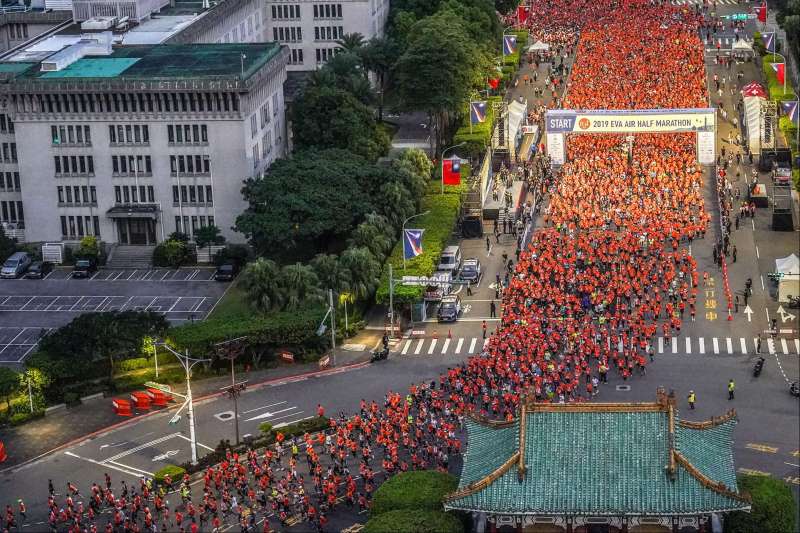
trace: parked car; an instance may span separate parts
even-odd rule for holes
[[[88,259],[78,259],[75,263],[72,274],[72,278],[86,278],[90,277],[93,273],[97,271],[97,266],[94,260]]]
[[[477,283],[480,279],[482,271],[479,259],[475,258],[469,258],[464,260],[460,275],[460,277],[463,281],[468,282]]]
[[[442,271],[449,272],[455,276],[461,267],[462,257],[461,250],[459,246],[448,246],[442,252],[437,270]]]
[[[4,278],[15,279],[23,275],[30,265],[32,261],[27,252],[14,252],[5,262],[0,272],[0,277]]]
[[[48,275],[53,269],[53,264],[49,262],[43,261],[37,261],[33,262],[26,272],[24,277],[30,279],[42,279]]]
[[[437,314],[438,322],[456,322],[461,311],[461,301],[459,296],[455,295],[449,295],[442,298]]]
[[[214,276],[215,281],[231,281],[237,276],[239,272],[239,268],[237,264],[232,262],[228,262],[223,264],[216,269]]]

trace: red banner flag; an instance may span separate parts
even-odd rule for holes
[[[525,23],[527,21],[528,17],[528,10],[529,10],[528,6],[525,6],[522,5],[518,6],[517,11],[518,22],[520,25]]]
[[[446,185],[460,185],[461,179],[460,159],[456,158],[452,159],[443,159],[443,183]]]
[[[498,78],[489,78],[488,80],[488,84],[491,88],[495,90],[499,87],[500,79]]]
[[[762,23],[766,24],[767,16],[767,3],[765,2],[760,6],[756,7],[757,15],[757,19]]]
[[[781,84],[785,84],[785,63],[772,63],[771,65],[776,74],[777,81]]]

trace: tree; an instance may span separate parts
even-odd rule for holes
[[[756,531],[763,533],[779,533],[796,531],[795,527],[797,507],[791,489],[782,481],[766,476],[753,476],[747,475],[738,477],[738,487],[741,492],[749,493],[752,498],[752,509],[750,513],[738,511],[729,514],[726,518],[724,524],[724,533],[748,533]]]
[[[250,304],[260,312],[265,313],[281,305],[283,297],[281,290],[280,269],[274,261],[261,257],[247,265],[242,274],[239,282]]]
[[[353,232],[349,241],[350,246],[359,247],[365,247],[370,250],[373,256],[377,258],[384,258],[391,249],[394,243],[394,229],[387,218],[381,215],[374,213],[367,214],[366,220],[357,226]]]
[[[323,301],[323,293],[320,287],[318,278],[311,265],[295,264],[285,266],[281,269],[280,278],[281,289],[283,296],[283,310],[292,311],[296,310],[304,304],[317,303]]]
[[[350,272],[343,268],[337,256],[329,254],[317,254],[311,261],[311,265],[319,280],[321,288],[326,289],[331,289],[337,293],[349,290],[350,284]]]
[[[340,257],[342,267],[348,271],[350,276],[350,291],[359,298],[366,298],[376,289],[381,271],[381,265],[367,248],[363,247],[353,247],[347,249]]]
[[[2,229],[0,229],[0,264],[5,262],[16,250],[16,240],[8,237]]]
[[[389,74],[400,55],[400,48],[396,40],[386,37],[373,37],[369,42],[358,50],[364,68],[376,75],[379,95],[378,106],[378,120],[383,121],[383,97],[387,87]]]
[[[211,244],[218,245],[225,243],[225,239],[221,234],[220,228],[215,225],[211,225],[209,226],[203,226],[195,231],[195,241],[198,247],[204,247]]]
[[[348,52],[353,52],[360,48],[364,45],[364,37],[361,33],[356,32],[352,33],[344,34],[341,39],[334,42],[344,50]]]
[[[5,366],[0,366],[0,397],[2,397],[6,403],[7,407],[7,415],[10,415],[11,411],[11,398],[20,390],[20,374]]]
[[[79,258],[91,259],[96,260],[100,254],[100,246],[96,236],[87,236],[82,238],[74,255]]]
[[[386,217],[394,227],[399,228],[404,220],[415,213],[415,201],[408,189],[398,182],[385,182],[381,187],[378,196],[377,206],[380,212],[386,216]]]

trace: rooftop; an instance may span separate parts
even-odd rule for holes
[[[750,509],[749,500],[738,493],[732,451],[732,432],[736,422],[733,410],[723,417],[702,423],[683,421],[676,418],[673,405],[662,394],[656,403],[624,404],[545,404],[527,403],[513,422],[495,422],[473,419],[467,421],[468,441],[459,488],[445,500],[445,508],[513,515],[656,516],[692,515]]]

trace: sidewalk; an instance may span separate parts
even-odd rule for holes
[[[132,423],[145,416],[149,412],[137,413],[131,418],[124,418],[113,413],[111,396],[59,411],[40,419],[15,427],[3,428],[0,432],[0,441],[4,442],[9,458],[1,465],[3,470],[22,464],[74,441],[83,439],[122,423]],[[291,365],[282,365],[276,368],[256,370],[247,373],[241,372],[236,374],[237,380],[247,380],[250,388],[256,387],[260,384],[319,371],[318,362]],[[222,371],[221,376],[192,382],[192,388],[195,402],[218,393],[222,387],[230,384],[230,375]],[[371,346],[368,342],[365,350],[354,351],[336,348],[337,368],[365,362],[369,360]],[[349,340],[350,345],[359,342],[360,334]],[[178,392],[183,392],[184,386],[179,384],[173,388]],[[130,393],[120,393],[118,397],[127,398]],[[150,413],[160,412],[160,409],[154,409]]]

